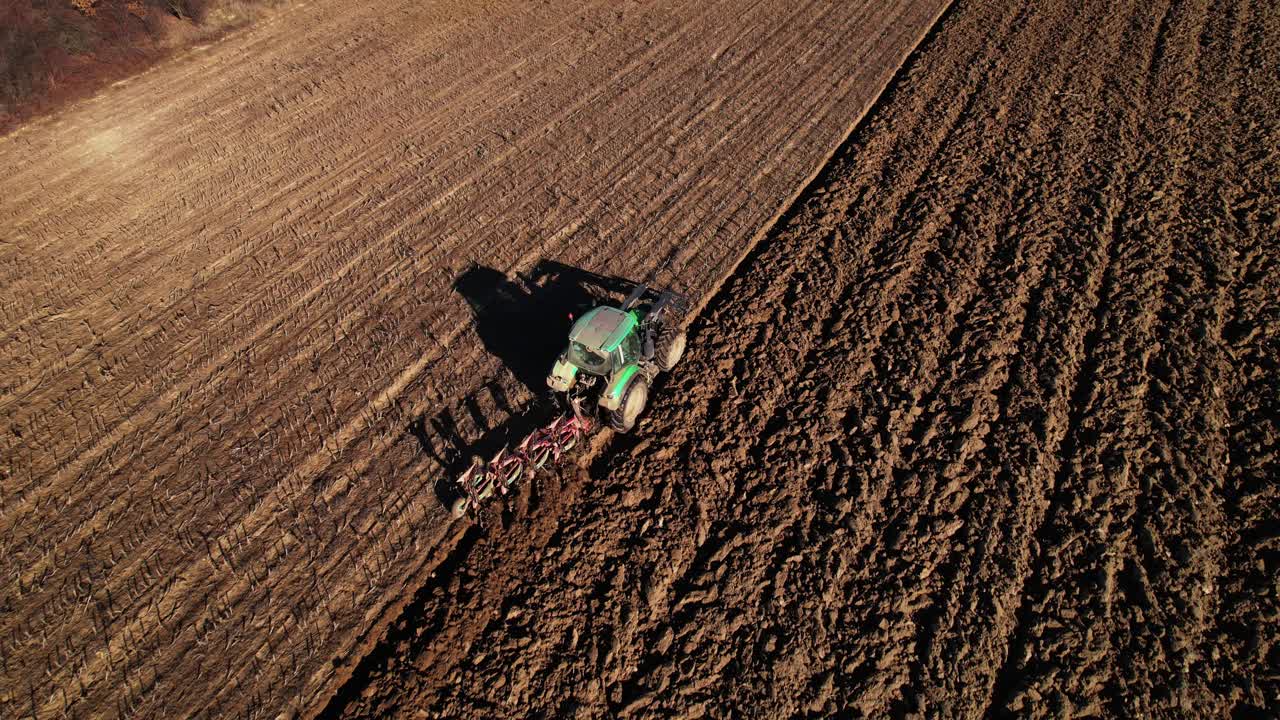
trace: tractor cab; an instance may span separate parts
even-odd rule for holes
[[[611,307],[597,307],[584,315],[575,322],[570,332],[568,346],[556,363],[547,382],[556,391],[566,391],[575,383],[579,372],[594,376],[606,377],[639,360],[641,350],[638,335],[635,331],[639,323],[635,313]]]
[[[613,427],[622,432],[630,430],[645,407],[650,384],[659,371],[669,371],[679,360],[684,348],[684,335],[673,320],[673,313],[681,312],[688,306],[683,297],[669,292],[654,292],[644,285],[638,285],[621,307],[601,306],[590,310],[574,323],[569,334],[567,347],[556,360],[546,382],[553,391],[564,394],[576,413],[594,402],[608,416]]]

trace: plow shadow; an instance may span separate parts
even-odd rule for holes
[[[600,303],[619,302],[634,284],[624,279],[602,275],[551,260],[542,260],[526,273],[510,275],[494,268],[474,264],[458,275],[452,286],[471,309],[476,331],[486,352],[498,359],[516,382],[527,389],[533,400],[514,403],[505,378],[490,378],[455,406],[414,419],[407,428],[425,454],[437,463],[441,474],[435,485],[436,498],[447,508],[458,498],[452,481],[470,465],[473,455],[488,459],[504,447],[518,444],[525,436],[551,420],[560,406],[546,386],[547,371],[563,348],[573,319]]]

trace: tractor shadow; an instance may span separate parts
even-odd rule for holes
[[[478,336],[485,350],[499,360],[517,383],[525,385],[534,400],[517,405],[511,401],[507,383],[501,378],[490,379],[454,406],[412,420],[406,431],[416,439],[422,451],[438,465],[440,476],[435,483],[435,494],[443,506],[448,507],[458,498],[455,480],[471,463],[473,455],[488,459],[504,447],[518,443],[534,429],[549,422],[560,408],[546,385],[546,376],[556,357],[564,348],[573,319],[601,303],[619,303],[632,287],[630,282],[545,259],[525,274],[510,276],[494,268],[472,265],[454,280],[454,288],[470,307]],[[498,423],[491,420],[496,417],[506,418]]]
[[[486,351],[500,360],[510,373],[535,396],[545,395],[547,374],[557,355],[563,350],[573,319],[597,305],[608,301],[619,302],[632,286],[625,280],[601,275],[553,261],[542,260],[526,275],[518,274],[513,278],[493,267],[471,266],[455,279],[454,288],[466,301],[472,312],[477,333]]]

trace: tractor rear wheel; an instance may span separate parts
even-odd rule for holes
[[[616,432],[625,433],[633,429],[647,403],[649,384],[648,379],[642,375],[637,375],[628,386],[619,408],[610,413],[610,425]]]
[[[676,366],[682,357],[685,349],[686,341],[685,333],[673,328],[665,328],[659,334],[655,356],[656,361],[661,370],[670,371]]]

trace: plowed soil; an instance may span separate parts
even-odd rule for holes
[[[1270,3],[1242,0],[782,2],[354,3],[320,0],[167,63],[72,110],[1,139],[0,339],[0,716],[646,717],[919,716],[1250,717],[1280,714],[1280,493],[1275,486],[1280,392],[1280,187],[1280,17]],[[518,434],[572,311],[599,291],[586,271],[672,285],[695,299],[688,354],[631,436],[602,433],[574,466],[525,486],[482,527],[447,517],[447,480],[471,451],[486,452]]]
[[[517,501],[491,529],[466,535],[329,709],[332,716],[489,717],[960,717],[1275,717],[1280,710],[1277,368],[1280,322],[1278,189],[1280,16],[1269,3],[1196,0],[1033,3],[956,2],[848,143],[693,322],[689,354],[634,435],[609,439],[575,473],[539,486],[532,509]]]
[[[525,287],[503,279],[560,264],[679,287],[701,304],[836,149],[943,10],[943,0],[828,2],[452,2],[320,0],[278,13],[221,43],[189,52],[51,119],[34,123],[0,140],[0,558],[0,716],[267,716],[320,711],[435,569],[476,541],[465,523],[452,523],[435,490],[472,443],[496,439],[529,400],[564,334],[563,315],[538,301],[553,289],[577,303],[583,291],[570,272]],[[511,324],[509,299],[521,300],[533,324]],[[568,506],[548,506],[547,523]]]

